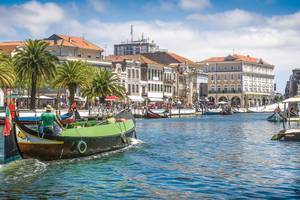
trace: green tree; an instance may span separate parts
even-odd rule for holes
[[[63,63],[57,68],[57,76],[54,82],[54,86],[59,88],[60,87],[69,89],[70,95],[69,99],[70,105],[74,102],[74,100],[76,88],[80,87],[81,88],[88,83],[88,79],[91,77],[91,72],[90,66],[83,62],[79,61],[67,61]]]
[[[47,42],[40,40],[27,40],[24,47],[20,49],[18,49],[14,57],[14,60],[16,68],[17,76],[22,79],[29,79],[31,87],[30,98],[30,109],[35,109],[38,80],[41,81],[46,79],[50,79],[54,77],[56,70],[56,65],[59,59],[49,51],[47,50],[48,44]]]
[[[101,103],[105,101],[105,97],[109,95],[114,95],[120,98],[123,98],[125,93],[125,88],[119,83],[119,79],[116,75],[109,71],[101,69],[97,69],[94,73],[92,80],[88,86],[83,90],[83,95],[84,95],[90,98],[93,97],[99,97]]]
[[[9,87],[13,87],[16,79],[15,76],[14,65],[11,58],[1,53],[0,54],[0,87],[3,88]]]

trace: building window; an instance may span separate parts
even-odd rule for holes
[[[135,93],[135,85],[132,85],[132,93]]]
[[[238,87],[238,92],[242,92],[241,89],[242,91],[240,84]]]
[[[220,94],[221,90],[221,88],[222,87],[218,86],[217,90]]]
[[[129,68],[127,71],[128,78],[131,78],[131,72]]]
[[[241,74],[238,74],[238,80],[241,80]]]
[[[136,85],[136,93],[139,93],[139,85]]]
[[[234,80],[234,76],[235,75],[231,74],[231,80]]]
[[[130,96],[131,92],[131,86],[132,85],[128,84],[128,93]]]
[[[232,84],[231,88],[231,92],[235,92],[234,87]]]
[[[150,80],[150,69],[148,69],[148,80]]]
[[[132,69],[132,78],[135,78],[135,71],[136,70]]]
[[[214,78],[214,75],[211,75],[211,79],[213,82]]]
[[[139,70],[136,70],[136,78],[139,79]]]
[[[231,71],[234,71],[234,66],[231,66]]]

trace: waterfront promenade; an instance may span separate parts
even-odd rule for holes
[[[193,118],[184,118],[144,120],[137,120],[137,126],[138,140],[130,147],[122,151],[103,154],[82,159],[48,162],[44,163],[36,160],[22,160],[7,166],[0,166],[0,181],[1,187],[0,196],[8,198],[20,198],[24,199],[35,198],[66,199],[114,199],[118,198],[133,199],[147,198],[152,199],[199,199],[208,198],[219,199],[242,198],[251,199],[282,198],[286,199],[299,197],[300,165],[299,143],[292,143],[273,141],[269,139],[281,128],[280,124],[269,123],[265,120],[268,114],[238,114],[227,116],[201,116]]]

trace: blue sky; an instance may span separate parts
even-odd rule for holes
[[[0,41],[15,40],[23,40],[27,38],[43,38],[55,33],[66,34],[80,36],[84,35],[87,39],[103,47],[107,47],[107,54],[112,53],[113,44],[129,39],[130,24],[134,24],[134,34],[135,38],[141,37],[142,33],[156,41],[161,48],[176,52],[197,61],[213,56],[225,56],[233,52],[261,58],[276,66],[275,75],[279,89],[282,93],[292,68],[300,68],[299,62],[297,58],[300,54],[300,0],[294,0],[184,0],[100,0],[63,1],[55,0],[25,1],[21,0],[0,0]]]

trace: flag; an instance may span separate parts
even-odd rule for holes
[[[8,107],[6,107],[6,113],[5,122],[3,130],[3,135],[5,136],[9,136],[11,132],[12,126],[12,119],[10,111]]]

